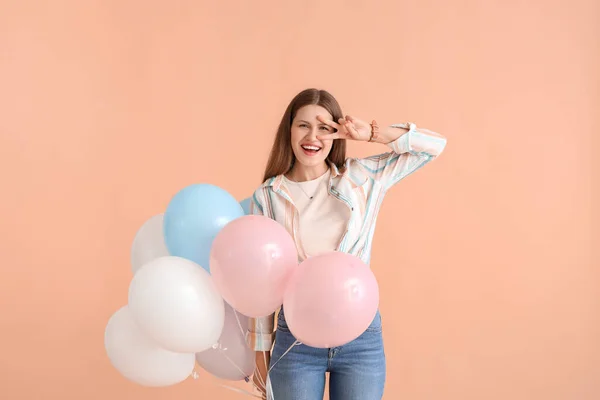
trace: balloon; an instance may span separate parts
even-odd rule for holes
[[[294,269],[297,265],[297,253],[293,238],[289,234],[280,224],[264,216],[251,215],[239,218],[228,224],[217,236],[213,244],[210,263],[212,276],[223,297],[233,308],[250,317],[261,317],[273,313],[282,303],[285,286]]]
[[[250,214],[250,207],[251,201],[250,197],[241,201],[240,204],[242,207],[245,214],[248,215]]]
[[[143,386],[156,387],[173,385],[182,382],[192,373],[195,366],[194,353],[175,353],[160,347],[143,334],[134,321],[128,306],[124,306],[112,315],[106,326],[104,343],[108,357],[112,365],[127,379]]]
[[[208,271],[209,267],[209,256],[212,243],[218,232],[229,222],[244,215],[242,207],[235,198],[226,191],[216,186],[208,184],[196,184],[187,187],[178,192],[171,200],[165,213],[164,222],[164,233],[166,245],[171,255],[182,257],[195,262]]]
[[[245,340],[245,335],[248,325],[248,318],[238,313],[236,319],[236,312],[227,304],[225,304],[225,322],[223,330],[217,346],[196,354],[196,360],[198,364],[208,372],[221,379],[229,380],[233,381],[242,380],[252,375],[255,368],[255,352],[250,349]]]
[[[289,282],[284,297],[283,307],[287,324],[293,335],[301,342],[311,347],[330,348],[344,345],[360,336],[369,326],[376,315],[379,301],[379,293],[377,281],[370,268],[357,257],[342,252],[330,252],[307,259],[299,265]]]
[[[152,217],[143,224],[136,234],[131,249],[131,269],[134,274],[143,265],[152,260],[160,257],[170,255],[164,242],[163,225],[163,213]]]
[[[134,275],[129,288],[128,302],[134,319],[143,331],[162,347],[175,352],[198,352],[206,350],[218,341],[224,325],[224,303],[209,274],[192,261],[173,256],[168,256],[156,259],[146,264]]]

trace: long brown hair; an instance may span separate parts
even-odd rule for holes
[[[279,125],[264,174],[263,182],[276,176],[289,172],[293,166],[295,161],[295,157],[292,149],[291,138],[291,125],[299,109],[307,105],[317,105],[326,109],[332,116],[334,121],[338,121],[343,115],[340,105],[334,97],[327,91],[311,88],[303,91],[296,95],[287,108]],[[334,140],[329,154],[327,160],[341,169],[344,164],[346,156],[346,140]]]

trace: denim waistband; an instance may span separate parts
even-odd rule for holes
[[[380,326],[382,322],[381,319],[381,314],[379,309],[378,309],[374,318],[369,327]],[[285,318],[285,314],[282,306],[279,311],[279,314],[277,320],[284,323],[286,322]]]

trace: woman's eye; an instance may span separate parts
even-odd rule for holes
[[[321,129],[324,130],[329,131],[329,127],[325,126],[322,126]]]
[[[300,124],[299,126],[303,128],[308,126],[305,124]]]

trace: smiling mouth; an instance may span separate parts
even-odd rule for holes
[[[318,146],[312,145],[303,145],[301,146],[305,153],[305,154],[310,155],[314,155],[318,153],[322,148]]]

